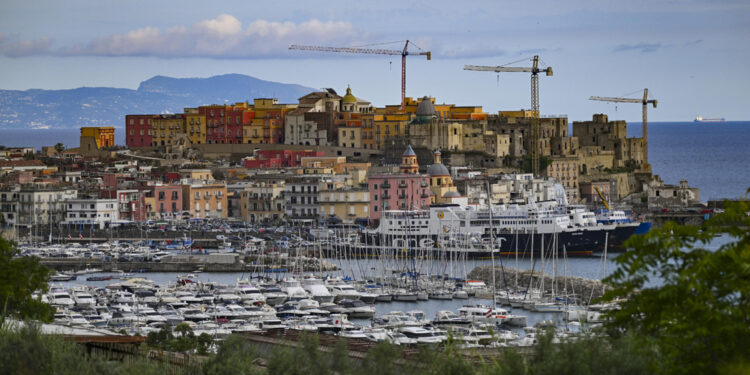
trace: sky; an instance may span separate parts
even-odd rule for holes
[[[593,113],[607,113],[611,119],[641,121],[640,105],[589,101],[589,95],[641,97],[644,87],[658,103],[657,109],[649,108],[649,121],[691,121],[696,115],[750,121],[748,87],[750,83],[750,2],[746,0],[631,0],[531,1],[338,1],[238,1],[34,0],[30,1],[5,1],[0,4],[0,89],[62,89],[86,86],[137,88],[140,82],[156,75],[176,77],[205,77],[229,73],[245,74],[268,80],[343,91],[350,85],[355,95],[378,106],[400,103],[400,56],[339,54],[288,50],[290,44],[342,47],[370,47],[399,50],[410,39],[410,52],[432,51],[431,62],[420,56],[407,57],[407,97],[433,96],[440,103],[483,106],[487,112],[530,108],[529,74],[525,73],[493,73],[462,70],[464,65],[529,66],[533,55],[539,55],[544,66],[553,67],[554,77],[540,76],[540,107],[543,115],[567,115],[571,121],[590,119]]]

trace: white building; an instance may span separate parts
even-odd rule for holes
[[[103,229],[106,224],[118,220],[118,203],[117,199],[71,199],[66,202],[67,214],[64,224],[98,224],[99,228]]]
[[[56,224],[65,218],[65,204],[67,200],[77,198],[77,191],[73,189],[47,188],[41,187],[24,187],[0,191],[0,211],[3,217],[3,221],[6,225],[11,227],[15,225],[19,226],[30,227],[33,225],[49,225],[50,222]]]

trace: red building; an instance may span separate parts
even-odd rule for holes
[[[129,147],[150,147],[152,142],[152,135],[151,131],[152,127],[151,121],[154,115],[126,115],[126,145]]]
[[[233,110],[232,107],[227,107],[225,111],[225,117],[227,125],[226,139],[226,143],[233,144],[241,144],[243,140],[243,109],[239,108]]]
[[[206,142],[210,144],[238,144],[242,143],[243,137],[243,108],[234,108],[230,106],[218,105],[197,107],[199,114],[206,117]]]
[[[227,131],[225,115],[226,115],[226,106],[222,105],[212,105],[210,106],[202,106],[198,107],[199,114],[206,117],[206,143],[211,144],[217,144],[226,143],[226,137]]]
[[[304,157],[320,157],[324,156],[324,151],[304,150],[257,150],[255,156],[244,159],[243,164],[245,168],[270,168],[293,167],[299,167],[301,164],[301,159]]]

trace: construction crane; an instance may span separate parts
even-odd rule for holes
[[[288,49],[293,50],[317,51],[322,52],[333,52],[359,54],[371,54],[394,55],[399,55],[402,57],[401,94],[401,110],[403,111],[405,107],[406,68],[406,57],[411,55],[426,56],[427,60],[431,60],[431,51],[411,52],[407,51],[409,44],[409,40],[406,40],[403,50],[395,50],[368,48],[342,47],[328,47],[301,45],[291,45]]]
[[[539,175],[539,144],[540,136],[539,105],[539,87],[538,74],[543,72],[548,76],[553,76],[553,71],[551,67],[543,69],[539,69],[539,56],[535,55],[532,60],[533,62],[531,67],[521,67],[495,66],[485,66],[465,65],[464,70],[499,72],[518,72],[531,73],[531,106],[533,114],[531,122],[531,143],[530,141],[532,170],[535,175]]]
[[[650,167],[648,163],[648,138],[647,115],[647,110],[648,104],[652,104],[655,109],[657,106],[657,99],[648,99],[648,87],[643,90],[643,99],[613,97],[606,97],[592,96],[588,99],[600,101],[622,103],[642,103],[642,122],[643,144],[643,157],[642,170],[646,172],[650,171]]]

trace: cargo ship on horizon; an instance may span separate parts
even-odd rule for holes
[[[704,118],[700,116],[696,116],[694,120],[694,122],[725,122],[725,118]]]

